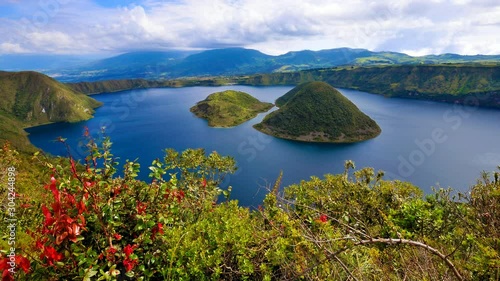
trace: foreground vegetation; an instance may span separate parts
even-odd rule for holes
[[[245,122],[257,116],[258,113],[266,112],[274,106],[273,104],[261,102],[257,99],[246,93],[238,91],[228,90],[227,91],[210,94],[205,100],[199,102],[189,110],[199,117],[207,119],[209,127],[233,127]]]
[[[138,181],[139,164],[126,161],[122,176],[116,176],[118,161],[111,153],[109,139],[98,141],[88,137],[88,156],[78,164],[71,158],[47,158],[40,154],[33,156],[18,153],[6,144],[0,151],[0,176],[3,206],[9,205],[8,184],[15,177],[15,210],[2,208],[0,218],[2,233],[0,265],[4,280],[144,280],[498,280],[500,276],[500,173],[484,174],[468,193],[463,194],[441,189],[424,197],[417,187],[405,182],[383,180],[383,173],[369,168],[354,170],[353,162],[346,162],[345,173],[310,179],[288,187],[280,188],[280,175],[262,204],[256,211],[239,206],[237,201],[230,199],[230,190],[222,190],[219,185],[225,176],[236,170],[234,159],[213,152],[208,155],[202,150],[189,149],[183,152],[167,150],[165,156],[154,161],[150,167],[150,181]],[[15,256],[10,255],[9,230],[11,217],[16,217]],[[10,274],[12,256],[16,273]]]
[[[276,100],[276,104],[280,109],[267,115],[261,123],[255,125],[254,127],[260,131],[278,137],[288,139],[310,142],[319,142],[348,143],[361,141],[373,138],[380,134],[381,130],[377,123],[358,109],[357,106],[330,85],[324,82],[306,82],[294,88]]]

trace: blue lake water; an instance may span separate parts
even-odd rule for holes
[[[134,90],[117,93],[94,95],[95,99],[103,102],[104,106],[98,109],[93,119],[73,124],[63,123],[46,125],[27,129],[31,142],[51,154],[67,156],[66,148],[53,140],[60,136],[67,138],[74,156],[84,156],[82,147],[84,127],[88,127],[93,136],[98,136],[101,127],[106,127],[106,134],[110,136],[114,144],[112,150],[114,155],[120,157],[122,165],[126,159],[139,159],[143,171],[141,178],[146,179],[149,172],[147,168],[153,159],[164,157],[164,148],[173,148],[180,151],[189,148],[204,148],[207,152],[216,151],[220,154],[234,156],[239,168],[238,172],[225,180],[224,186],[233,185],[232,198],[238,199],[242,205],[255,206],[261,204],[265,191],[262,187],[273,183],[280,171],[284,172],[283,185],[297,183],[314,175],[321,176],[327,173],[342,173],[345,160],[353,160],[358,168],[367,166],[386,171],[386,178],[410,181],[429,193],[432,187],[452,187],[457,190],[466,191],[470,185],[474,184],[481,171],[494,171],[500,163],[500,110],[487,109],[422,101],[388,98],[359,91],[340,89],[340,91],[380,125],[383,133],[375,139],[353,144],[319,144],[296,142],[270,137],[252,128],[253,124],[260,122],[266,114],[261,114],[256,118],[241,125],[230,129],[210,128],[205,120],[195,117],[188,109],[213,92],[229,89],[244,91],[263,101],[272,102],[293,87],[269,87],[225,86],[221,87],[191,87],[187,88]]]

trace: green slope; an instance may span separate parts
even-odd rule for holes
[[[231,127],[236,126],[253,118],[259,113],[267,111],[274,106],[270,103],[263,103],[246,93],[238,91],[226,90],[228,91],[214,93],[210,95],[204,100],[199,102],[190,109],[196,116],[207,119],[210,127]]]
[[[296,87],[280,98],[276,102],[280,109],[267,115],[262,122],[253,127],[265,133],[278,137],[288,139],[311,142],[324,142],[345,143],[362,141],[378,136],[381,131],[380,127],[369,117],[363,113],[350,101],[334,88],[323,82],[307,82]]]
[[[358,67],[347,67],[309,70],[290,73],[277,73],[248,76],[236,79],[235,83],[246,85],[294,85],[310,81],[324,81],[336,87],[348,88],[383,95],[389,97],[397,97],[465,104],[500,108],[500,66],[470,65],[402,65],[398,66]]]
[[[0,141],[8,140],[21,148],[29,148],[29,142],[23,129],[23,127],[33,126],[53,122],[74,122],[84,120],[91,118],[95,108],[101,105],[100,103],[89,97],[81,93],[76,92],[67,86],[58,82],[51,78],[42,74],[34,72],[0,72],[0,97],[1,101],[0,106]]]

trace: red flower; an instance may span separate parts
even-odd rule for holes
[[[163,224],[159,223],[157,223],[157,225],[153,227],[152,232],[151,238],[152,240],[155,239],[157,233],[164,234],[163,228]]]
[[[0,270],[7,270],[12,267],[7,263],[9,262],[9,258],[5,257],[7,258],[5,258],[0,261]]]
[[[137,202],[137,208],[136,206],[137,212],[140,216],[141,215],[145,213],[147,206],[145,203],[141,202]]]
[[[2,276],[2,281],[13,281],[15,280],[12,273],[7,270],[4,270]]]
[[[319,218],[319,221],[323,223],[326,223],[328,220],[328,218],[326,214],[321,214]]]
[[[206,187],[207,185],[207,181],[204,177],[202,180],[202,187]]]
[[[106,250],[106,258],[109,262],[110,261],[114,260],[114,256],[117,251],[114,247],[111,247]]]
[[[35,247],[38,249],[43,249],[44,247],[44,242],[40,240],[37,240],[35,244]]]
[[[51,192],[52,190],[53,196],[56,202],[60,202],[60,195],[56,185],[56,180],[54,176],[52,176],[51,179],[51,184],[49,185],[45,185],[45,190],[50,188]]]
[[[164,234],[163,228],[163,224],[162,223],[158,223],[157,225],[158,231],[160,234]]]
[[[52,217],[52,215],[50,211],[46,206],[42,205],[42,211],[45,218],[44,225],[45,227],[50,226],[52,226],[56,220]]]
[[[131,260],[127,258],[123,262],[124,268],[125,266],[126,272],[132,271],[131,270],[138,264],[138,260],[137,259]]]
[[[78,213],[79,215],[87,211],[86,206],[84,200],[82,200],[76,203],[77,210],[78,208]]]
[[[136,247],[137,249],[137,245],[130,246],[132,245],[128,244],[127,245],[123,250],[123,251],[128,259],[133,252]]]
[[[16,256],[16,264],[26,273],[28,273],[30,270],[30,263],[28,259],[22,256]]]
[[[53,247],[49,246],[45,247],[44,246],[44,251],[40,257],[41,259],[46,258],[49,265],[53,265],[55,261],[56,262],[62,260],[63,256],[62,253],[58,253]]]
[[[115,232],[114,237],[116,240],[121,240],[122,236],[120,234],[116,233]]]

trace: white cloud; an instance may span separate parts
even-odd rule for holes
[[[28,51],[24,49],[19,45],[20,44],[6,42],[0,44],[0,54],[5,53],[25,53]]]
[[[456,0],[437,1],[407,0],[379,3],[370,1],[310,0],[295,1],[285,0],[189,0],[167,1],[146,0],[125,7],[107,8],[96,5],[90,0],[74,1],[51,0],[62,1],[55,12],[47,13],[38,5],[38,1],[32,1],[32,6],[23,8],[26,12],[16,20],[0,19],[0,38],[24,51],[66,53],[118,52],[139,49],[184,48],[214,48],[228,46],[240,46],[256,48],[265,52],[274,54],[303,49],[324,49],[340,47],[366,48],[374,50],[408,51],[415,54],[436,53],[452,51],[467,54],[485,53],[492,54],[500,49],[497,42],[500,31],[500,4],[495,0],[482,0],[478,1]],[[4,47],[1,52],[17,49]]]

